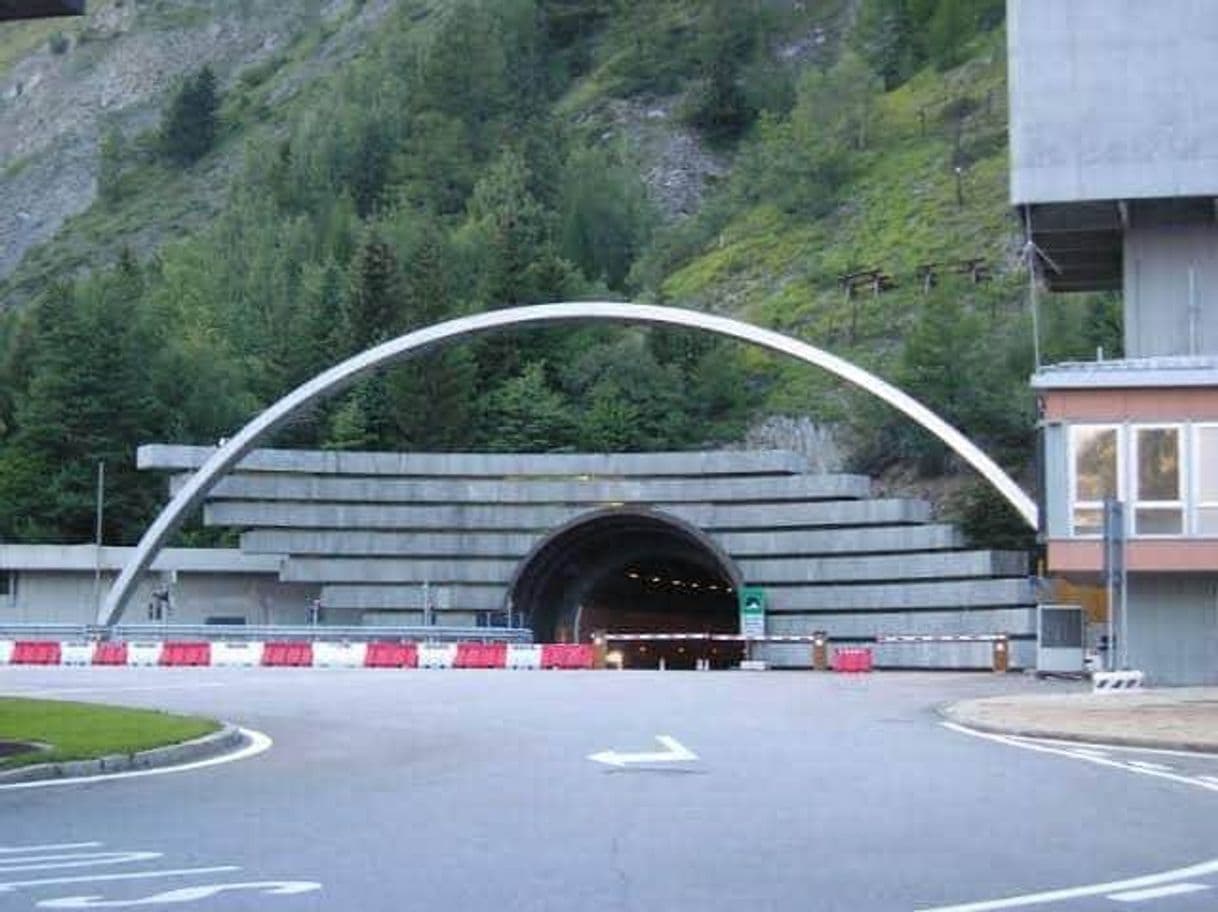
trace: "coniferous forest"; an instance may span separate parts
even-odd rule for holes
[[[353,58],[313,76],[284,101],[273,89],[336,25],[322,20],[297,51],[232,75],[193,69],[167,95],[154,130],[105,130],[97,145],[97,198],[79,221],[31,252],[0,288],[0,540],[79,541],[92,538],[96,462],[107,464],[106,541],[132,542],[163,497],[163,480],[135,471],[134,448],[142,442],[214,443],[297,384],[345,357],[410,329],[494,307],[585,299],[635,300],[714,310],[802,337],[890,378],[962,428],[1026,479],[1035,425],[1027,379],[1034,366],[1020,228],[1006,205],[1003,0],[744,0],[455,0],[395,4]],[[765,415],[800,415],[840,430],[851,469],[879,474],[899,466],[927,478],[959,471],[938,445],[886,410],[812,372],[697,333],[603,328],[511,332],[457,345],[365,380],[279,433],[273,445],[348,449],[538,451],[677,449],[738,444]],[[693,212],[667,212],[648,181],[648,166],[614,112],[654,108],[718,161]],[[1058,299],[1045,298],[1041,343],[1047,361],[1120,348],[1116,308],[1106,296]],[[214,217],[152,245],[123,244],[122,224],[154,221],[187,180],[217,199]],[[999,538],[1010,524],[983,488],[965,484],[954,508],[979,535]],[[883,270],[892,291],[844,290],[843,275]],[[949,264],[984,258],[985,282]],[[76,256],[88,226],[107,240]],[[213,540],[196,528],[185,541]]]

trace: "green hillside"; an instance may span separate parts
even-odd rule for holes
[[[148,439],[200,443],[224,436],[263,406],[336,360],[407,329],[486,308],[589,297],[647,300],[731,314],[802,337],[894,380],[966,430],[1017,473],[1027,475],[1034,415],[1025,382],[1034,365],[1019,228],[1006,205],[1005,44],[996,0],[805,1],[417,0],[393,4],[376,20],[362,1],[301,23],[290,42],[233,74],[191,71],[165,101],[156,126],[101,137],[97,201],[25,256],[0,289],[0,538],[70,541],[90,535],[94,463],[106,459],[111,486],[107,538],[130,541],[156,505],[159,484],[133,470],[133,446]],[[679,332],[599,329],[511,334],[462,346],[367,381],[280,433],[277,444],[342,448],[542,450],[679,448],[733,444],[766,415],[802,416],[834,429],[854,470],[936,478],[957,472],[940,448],[881,408],[820,375],[735,346]],[[1043,300],[1042,346],[1048,359],[1117,348],[1112,302],[1100,297]],[[945,508],[994,541],[1004,533],[1004,512],[969,484]],[[844,291],[842,276],[879,270],[884,290]]]

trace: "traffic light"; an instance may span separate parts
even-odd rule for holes
[[[0,0],[0,21],[83,15],[85,11],[85,0]]]

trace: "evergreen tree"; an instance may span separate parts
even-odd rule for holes
[[[183,166],[193,164],[209,152],[214,145],[218,122],[219,97],[216,78],[209,66],[205,66],[181,82],[173,94],[162,119],[161,130],[161,145],[164,153],[173,163]]]

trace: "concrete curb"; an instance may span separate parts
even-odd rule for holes
[[[957,725],[983,733],[1027,738],[1059,740],[1094,746],[1110,745],[1120,747],[1183,751],[1214,756],[1218,756],[1218,747],[1211,742],[1198,742],[1117,734],[1100,736],[1062,729],[1008,725],[977,721],[969,716],[962,703],[941,705],[935,709],[942,718]]]
[[[0,773],[0,785],[58,779],[68,779],[173,766],[207,759],[237,750],[245,745],[246,739],[239,727],[226,723],[217,731],[196,739],[168,746],[130,754],[115,754],[94,759],[34,765]]]

